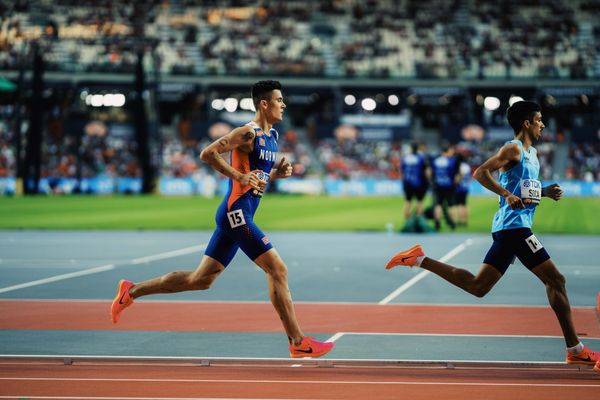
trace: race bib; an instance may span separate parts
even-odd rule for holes
[[[543,246],[539,241],[534,235],[532,235],[525,239],[525,240],[530,249],[533,253],[535,253],[543,248]]]
[[[529,200],[533,204],[539,204],[542,196],[542,185],[540,181],[532,179],[523,179],[520,181],[521,195],[521,199],[525,200]]]
[[[241,209],[237,209],[227,213],[227,215],[231,228],[235,228],[239,226],[245,225],[246,223],[243,213]]]

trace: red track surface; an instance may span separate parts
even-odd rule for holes
[[[78,362],[74,364],[0,361],[0,397],[107,398],[227,398],[250,399],[445,399],[523,399],[532,400],[561,399],[600,399],[600,375],[589,369],[581,371],[569,368],[467,369],[384,367],[346,367],[234,366],[160,365],[149,363],[92,363]],[[108,301],[14,301],[0,301],[0,329],[75,330],[157,330],[184,331],[282,332],[281,325],[271,304],[264,303],[139,302],[125,312],[119,325],[110,324]],[[562,335],[550,308],[532,307],[505,307],[329,304],[297,304],[297,313],[304,330],[308,332],[332,333],[339,332],[377,332],[519,335]],[[600,329],[593,309],[574,308],[574,320],[582,336],[600,337]]]
[[[120,322],[115,325],[110,322],[109,313],[110,303],[105,301],[5,301],[0,301],[0,329],[77,330],[157,330],[211,332],[282,332],[281,323],[270,303],[154,302],[138,302],[124,312]],[[327,304],[296,304],[298,318],[304,331],[324,333],[349,332],[381,333],[486,334],[499,335],[539,335],[562,336],[558,323],[550,307],[466,306]],[[600,327],[593,308],[573,308],[573,317],[580,336],[600,338]]]
[[[382,368],[262,367],[224,367],[129,365],[123,363],[111,365],[47,365],[15,363],[0,365],[0,396],[28,397],[41,396],[55,397],[120,398],[221,398],[268,399],[423,399],[442,398],[446,400],[461,399],[520,399],[535,400],[558,399],[597,400],[600,392],[600,375],[587,370],[583,371],[569,369],[559,370],[478,369]]]

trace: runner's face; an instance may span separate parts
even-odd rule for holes
[[[542,116],[540,112],[536,112],[533,117],[531,121],[527,121],[526,126],[528,125],[527,131],[532,141],[537,141],[541,138],[542,132],[545,127],[544,123],[542,121]]]
[[[282,121],[284,109],[286,108],[281,91],[276,89],[271,92],[271,98],[267,106],[267,115],[272,122],[275,123]]]

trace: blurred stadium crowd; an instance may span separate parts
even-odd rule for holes
[[[274,77],[285,83],[285,77],[340,79],[394,79],[492,81],[561,80],[600,80],[600,2],[596,0],[506,0],[489,2],[478,0],[388,0],[273,1],[233,0],[226,1],[158,0],[135,2],[116,0],[0,0],[0,70],[16,71],[29,65],[34,44],[42,50],[48,72],[122,74],[134,72],[139,53],[147,69],[163,76]],[[84,110],[84,94],[76,107],[72,99],[80,95],[71,93],[68,106],[65,95],[55,95],[46,118],[42,176],[47,178],[108,176],[113,177],[140,177],[141,171],[136,156],[136,143],[129,134],[115,134],[109,122],[126,120],[126,109],[109,111],[102,118],[88,113],[83,135],[65,127],[65,110]],[[295,119],[282,125],[281,151],[296,164],[293,174],[298,177],[328,177],[342,179],[382,178],[397,179],[401,177],[400,160],[412,140],[419,140],[419,128],[412,123],[410,136],[368,139],[359,135],[335,135],[337,123],[328,125],[329,134],[312,136],[308,121],[304,126]],[[161,136],[156,148],[159,176],[207,179],[212,173],[199,162],[198,153],[211,139],[207,133],[210,124],[193,125],[193,118],[178,109],[162,111],[175,115],[161,120]],[[596,136],[575,140],[560,123],[568,109],[554,110],[556,123],[549,125],[547,140],[538,146],[544,179],[600,180],[600,138]],[[474,168],[502,144],[498,138],[454,136],[448,140],[440,127],[434,140],[426,140],[431,155],[437,153],[443,142],[450,141]],[[0,177],[16,176],[14,117],[15,105],[5,100],[0,105]],[[577,97],[578,104],[589,107],[592,114],[600,108],[598,91]],[[415,103],[408,96],[398,107],[408,108]],[[544,106],[552,107],[555,98],[546,95]],[[493,126],[494,115],[480,117]],[[474,122],[463,114],[462,125]],[[413,119],[419,115],[416,105],[412,110]],[[329,116],[318,115],[317,125]],[[334,119],[344,112],[338,106]],[[506,125],[502,118],[495,126]],[[22,131],[27,131],[26,119]]]
[[[372,140],[326,138],[314,145],[299,142],[293,130],[286,131],[280,144],[280,152],[294,163],[294,177],[325,177],[337,179],[401,179],[400,160],[409,148],[409,141]],[[42,176],[52,178],[68,177],[73,178],[78,177],[89,178],[97,176],[118,177],[140,177],[141,173],[135,154],[135,142],[106,136],[84,135],[80,144],[73,136],[66,136],[62,139],[49,138],[45,147]],[[543,142],[537,145],[542,177],[546,180],[569,179],[589,182],[600,181],[600,143],[574,143],[570,146],[565,170],[558,173],[553,170],[554,142]],[[202,179],[208,174],[214,174],[199,159],[200,151],[209,143],[209,139],[185,141],[174,137],[164,142],[161,155],[161,176],[178,178],[187,177]],[[454,145],[457,153],[461,154],[474,169],[500,147],[503,142],[489,141],[484,142],[462,141]],[[16,163],[14,148],[11,144],[11,130],[0,124],[0,177],[15,177]],[[432,157],[436,154],[435,150],[427,153]],[[82,172],[78,176],[78,161]]]
[[[162,73],[181,74],[356,77],[477,78],[573,78],[600,77],[600,4],[594,0],[547,1],[527,0],[482,1],[478,0],[369,0],[290,1],[238,0],[223,1],[155,0],[136,2],[117,0],[13,0],[0,2],[0,68],[13,68],[33,40],[46,36],[45,50],[50,69],[72,72],[131,72],[141,40],[147,50],[158,53],[158,67]]]

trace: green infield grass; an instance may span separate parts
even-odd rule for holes
[[[142,196],[39,196],[35,197],[0,197],[0,229],[101,229],[112,230],[135,229],[158,230],[212,230],[214,226],[214,215],[221,198]],[[400,229],[404,223],[402,215],[403,197],[333,197],[291,196],[268,194],[263,200],[254,220],[263,230],[310,231],[385,231],[388,224],[393,224],[394,230]],[[537,210],[533,230],[539,233],[600,234],[600,226],[597,222],[597,217],[600,213],[600,198],[566,198],[558,202],[545,199]],[[493,197],[470,197],[468,201],[470,213],[469,227],[459,228],[456,232],[489,232],[493,215],[497,208],[497,200]],[[443,227],[443,231],[449,231],[448,227]]]

